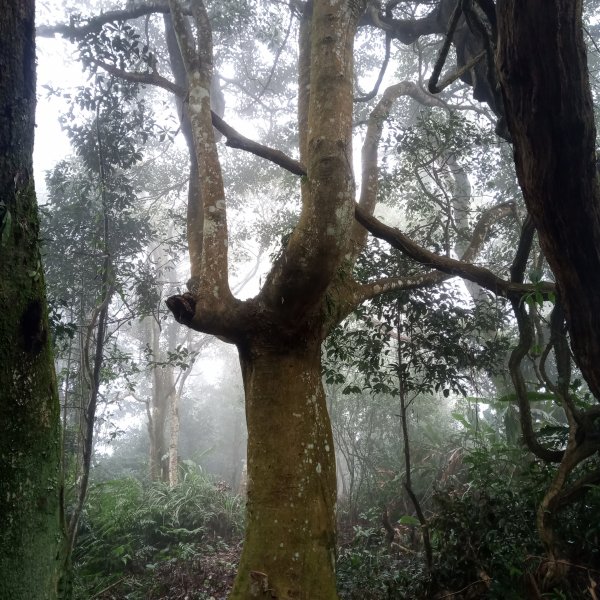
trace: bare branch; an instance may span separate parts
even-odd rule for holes
[[[216,129],[226,137],[226,145],[230,147],[246,151],[268,160],[278,165],[292,173],[299,176],[306,175],[306,169],[300,162],[288,156],[282,151],[268,147],[252,140],[242,135],[229,125],[213,112],[212,115],[212,122]]]
[[[122,21],[131,20],[155,13],[170,13],[169,2],[161,1],[154,1],[150,0],[148,1],[134,5],[132,8],[108,11],[94,17],[87,19],[80,23],[76,17],[72,15],[69,24],[39,25],[36,29],[36,35],[42,37],[52,37],[59,35],[73,39],[79,39],[90,33],[99,32],[105,24],[117,21]]]
[[[378,157],[378,148],[383,129],[383,124],[388,117],[395,101],[402,96],[409,96],[424,106],[437,106],[446,109],[446,105],[437,98],[427,93],[415,83],[408,81],[404,81],[386,88],[380,100],[370,114],[367,124],[367,130],[362,149],[362,182],[359,203],[360,208],[367,214],[372,215],[377,201],[379,172]],[[355,259],[366,243],[367,231],[356,223],[352,231],[353,248],[353,255]]]
[[[512,203],[505,203],[489,210],[481,218],[474,231],[471,242],[460,260],[439,255],[420,246],[399,230],[384,224],[374,217],[365,213],[359,206],[355,206],[355,218],[375,236],[386,241],[417,262],[435,269],[450,276],[458,276],[475,283],[499,296],[520,299],[523,295],[537,291],[543,294],[553,293],[555,289],[554,284],[547,282],[531,285],[504,280],[486,268],[471,264],[485,240],[488,229],[494,220],[511,213],[513,209]],[[384,279],[362,286],[365,299],[393,289],[406,289],[405,284],[413,288],[428,285],[431,274],[425,274],[410,281],[404,278]],[[393,280],[398,283],[393,286]]]
[[[353,98],[355,103],[362,102],[366,102],[374,98],[377,94],[382,81],[388,66],[390,57],[391,45],[391,36],[388,34],[386,34],[385,43],[385,56],[381,66],[379,74],[375,84],[372,90],[368,93],[362,96],[357,97]]]
[[[451,275],[436,270],[426,272],[421,275],[413,275],[409,276],[381,278],[373,282],[357,286],[352,299],[355,306],[365,301],[391,291],[421,289],[430,287],[441,283],[451,278]]]
[[[212,124],[225,138],[225,144],[231,148],[240,149],[266,159],[296,175],[301,176],[306,174],[306,169],[300,162],[288,156],[284,152],[259,143],[244,136],[228,124],[212,110],[211,112]],[[173,82],[155,73],[130,72],[95,59],[94,63],[110,74],[130,82],[156,86],[171,92],[183,100],[186,94],[185,90]]]
[[[534,333],[532,320],[528,314],[524,303],[515,298],[511,302],[517,321],[519,332],[519,342],[511,353],[509,360],[509,370],[515,389],[519,411],[520,422],[524,440],[529,450],[536,456],[547,462],[561,462],[565,451],[546,448],[540,443],[534,430],[530,404],[527,394],[527,387],[522,373],[521,366],[522,361],[529,351],[533,343]]]
[[[125,70],[109,64],[97,59],[93,59],[93,63],[100,67],[108,73],[124,80],[145,85],[150,85],[158,87],[170,92],[180,98],[185,97],[185,90],[173,82],[155,72],[134,72]]]

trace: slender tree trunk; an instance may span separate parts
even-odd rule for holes
[[[248,490],[246,539],[235,586],[230,600],[264,598],[319,600],[333,600],[337,598],[334,572],[335,556],[335,461],[332,433],[321,380],[320,345],[316,343],[307,348],[274,348],[256,347],[240,352],[245,389],[248,432]]]
[[[149,469],[151,481],[168,481],[166,470],[162,465],[163,459],[167,453],[167,446],[165,438],[166,422],[168,411],[169,392],[173,389],[172,371],[169,366],[162,367],[154,364],[152,371],[152,396],[150,412],[151,417],[148,424],[150,446],[149,455]],[[156,361],[161,361],[163,357],[160,347],[160,336],[161,330],[156,318],[151,317],[151,337],[152,359]]]
[[[433,558],[431,542],[429,532],[429,525],[422,509],[420,502],[413,489],[412,484],[412,475],[411,452],[408,422],[408,410],[409,404],[406,400],[405,377],[403,369],[401,344],[402,330],[402,306],[400,300],[397,303],[397,320],[396,324],[397,342],[397,357],[398,365],[397,372],[399,388],[400,411],[405,467],[405,476],[404,487],[412,503],[421,526],[421,530],[428,571],[431,573],[433,565]]]
[[[169,441],[168,464],[168,475],[169,487],[172,488],[176,486],[178,482],[178,449],[180,428],[179,415],[178,411],[180,395],[174,388],[172,392],[169,396]]]
[[[60,562],[58,556],[62,533],[59,515],[60,482],[60,411],[48,327],[45,286],[40,259],[38,215],[32,172],[35,102],[34,0],[0,0],[0,425],[0,599],[5,600],[43,600],[56,598]]]

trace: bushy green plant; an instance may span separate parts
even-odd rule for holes
[[[132,575],[142,576],[150,573],[163,561],[175,558],[189,560],[215,551],[240,535],[243,527],[243,515],[241,498],[232,495],[224,485],[216,482],[196,465],[187,462],[183,467],[181,483],[172,489],[160,482],[145,486],[133,478],[110,481],[95,485],[90,490],[74,559],[79,598],[86,598],[114,582]]]
[[[542,552],[535,528],[535,505],[531,500],[509,489],[491,492],[471,487],[464,490],[448,490],[436,496],[438,511],[431,522],[432,540],[435,550],[435,579],[439,585],[452,590],[462,589],[480,579],[489,587],[489,598],[506,599],[520,599],[526,597],[523,574],[528,567],[527,556],[538,555]]]
[[[536,517],[538,506],[553,476],[553,467],[534,458],[522,448],[501,442],[497,438],[489,437],[484,444],[467,452],[464,459],[466,473],[450,487],[437,493],[434,498],[436,511],[430,522],[436,560],[433,576],[437,585],[445,589],[457,590],[478,584],[482,591],[474,597],[495,600],[518,600],[529,597],[527,585],[532,578],[539,577],[538,569],[544,562],[544,552],[536,527]],[[555,529],[563,554],[574,566],[598,564],[598,539],[600,512],[600,493],[593,488],[583,500],[560,512],[555,523]],[[549,598],[586,598],[586,570],[574,567],[571,571],[569,578],[561,583],[562,588],[549,593]]]
[[[342,600],[414,600],[418,598],[424,598],[428,587],[428,577],[422,559],[417,555],[404,555],[392,550],[383,542],[383,538],[375,528],[356,528],[357,535],[353,543],[340,549],[337,564],[337,574],[338,590]]]

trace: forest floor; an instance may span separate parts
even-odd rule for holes
[[[133,597],[148,600],[225,600],[233,584],[242,545],[236,545],[231,547],[216,549],[213,553],[188,559],[177,558],[157,563],[150,580],[146,576],[141,579],[132,576],[123,579],[115,585],[93,598],[97,600],[120,600]],[[138,594],[132,594],[133,589],[138,588]]]

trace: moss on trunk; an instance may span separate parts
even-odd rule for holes
[[[337,598],[334,573],[335,557],[335,464],[331,428],[321,381],[320,344],[314,344],[304,348],[255,348],[250,351],[241,351],[246,397],[246,414],[249,434],[248,451],[248,490],[246,538],[236,583],[230,600],[264,598],[319,600],[333,600]]]
[[[58,554],[62,536],[59,515],[60,482],[59,408],[48,329],[45,289],[39,251],[37,208],[32,175],[32,158],[35,98],[34,2],[30,0],[15,3],[8,0],[0,0],[0,63],[3,67],[0,82],[0,422],[2,426],[0,439],[0,598],[8,600],[34,600],[55,598],[58,578]]]

